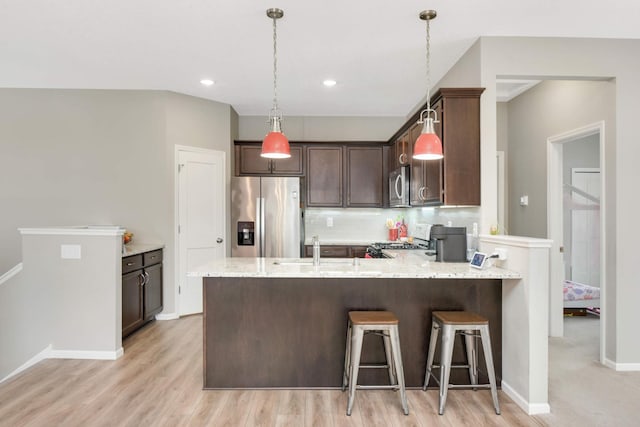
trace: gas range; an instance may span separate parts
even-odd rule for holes
[[[367,254],[372,258],[385,258],[385,255],[383,254],[383,250],[411,250],[428,249],[428,241],[420,241],[420,239],[414,239],[414,243],[402,242],[380,242],[372,243],[367,249]]]

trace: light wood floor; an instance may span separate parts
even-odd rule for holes
[[[500,391],[501,416],[494,413],[489,391],[454,390],[450,392],[444,416],[437,415],[437,391],[408,390],[410,416],[403,415],[397,393],[392,391],[358,390],[352,416],[346,416],[346,394],[338,390],[262,390],[202,391],[202,316],[192,316],[173,321],[155,322],[124,341],[125,355],[117,361],[46,360],[0,385],[0,426],[305,426],[540,426],[548,423],[536,417],[529,417]]]

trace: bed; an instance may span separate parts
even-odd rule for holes
[[[563,289],[564,309],[586,309],[595,314],[599,314],[600,304],[600,289],[601,288],[583,284],[569,280],[564,280]]]

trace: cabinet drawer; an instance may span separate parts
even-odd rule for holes
[[[147,252],[143,254],[143,260],[144,266],[147,266],[159,263],[161,263],[163,259],[163,252],[161,248],[160,250],[158,250]]]
[[[122,275],[132,271],[139,269],[143,267],[143,258],[141,253],[137,255],[130,256],[128,257],[122,258]]]

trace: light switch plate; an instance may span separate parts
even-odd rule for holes
[[[81,259],[81,245],[75,244],[71,245],[63,244],[61,246],[61,258],[64,259]]]

